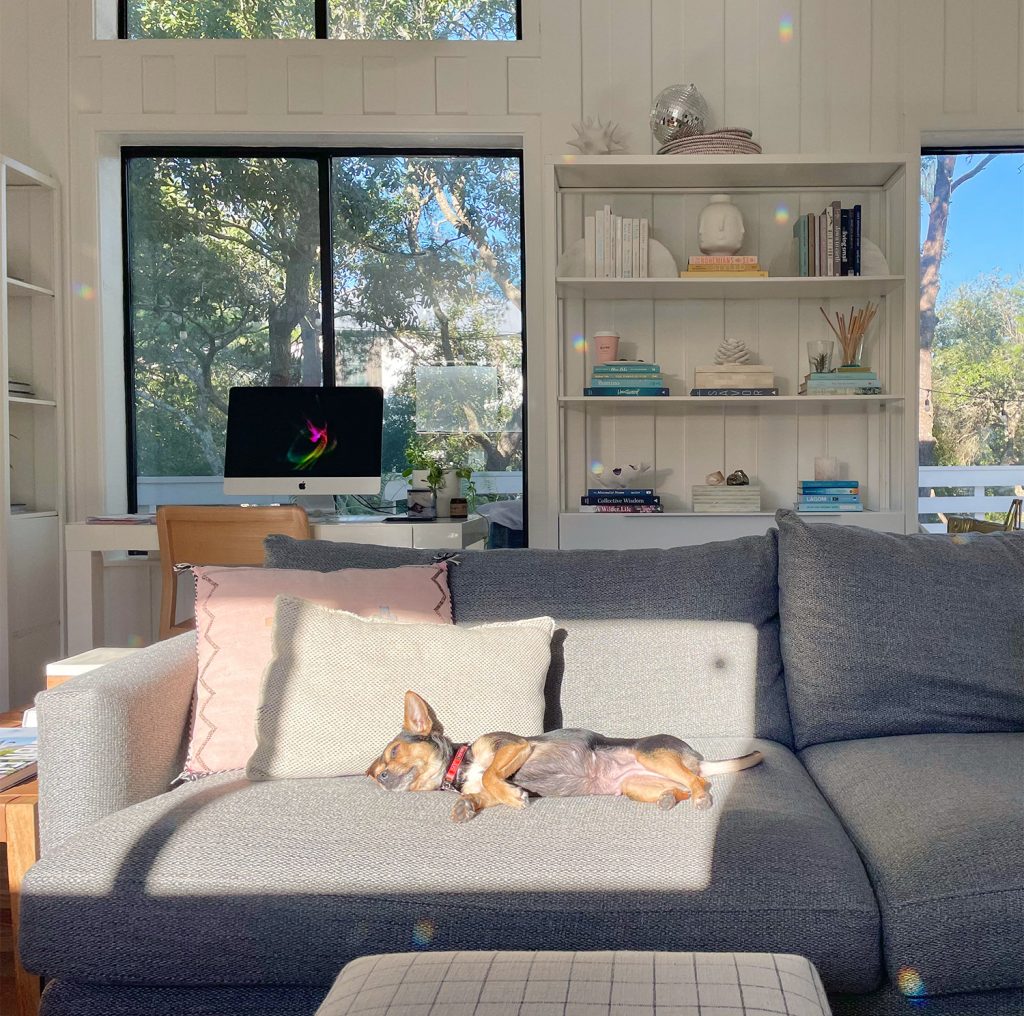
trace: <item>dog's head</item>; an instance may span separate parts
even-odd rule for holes
[[[405,696],[403,728],[365,772],[382,787],[392,791],[426,791],[439,789],[454,752],[452,744],[444,735],[428,703],[414,692],[408,691]]]

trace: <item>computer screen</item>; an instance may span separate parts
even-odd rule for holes
[[[351,387],[327,388],[299,387],[238,387],[230,388],[226,440],[224,493],[228,494],[378,494],[380,487],[383,411],[383,390],[378,387]]]

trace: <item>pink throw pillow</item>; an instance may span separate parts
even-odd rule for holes
[[[299,597],[329,608],[345,610],[366,618],[382,618],[395,621],[453,623],[446,562],[433,565],[399,567],[388,569],[345,569],[326,573],[253,567],[195,566],[198,673],[185,775],[194,776],[244,768],[256,747],[255,720],[263,673],[272,656],[272,636],[276,595]],[[339,680],[351,679],[351,675],[339,675]]]

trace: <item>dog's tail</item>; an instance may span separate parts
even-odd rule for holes
[[[720,760],[705,760],[700,763],[699,772],[702,777],[741,771],[755,766],[763,762],[764,757],[761,752],[756,750],[739,757]]]

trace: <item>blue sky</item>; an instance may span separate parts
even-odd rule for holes
[[[939,303],[952,296],[960,285],[994,271],[1024,278],[1024,153],[1000,154],[977,175],[957,189],[952,199],[947,234],[947,252],[942,264]],[[958,177],[983,157],[975,155],[969,164],[965,155],[958,159],[956,173]],[[923,239],[927,226],[927,213],[922,201],[921,230]]]

